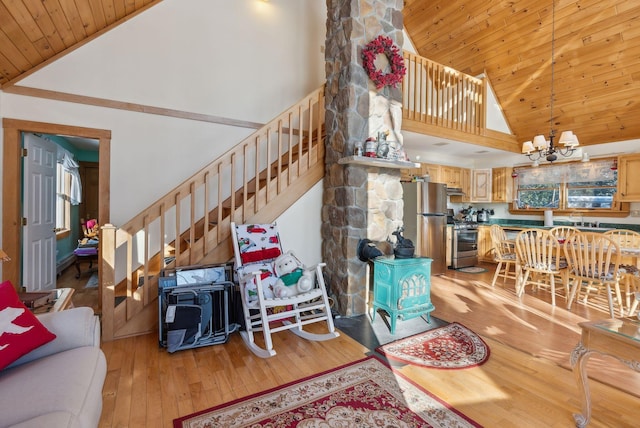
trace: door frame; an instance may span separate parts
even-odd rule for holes
[[[5,118],[2,122],[3,130],[3,165],[2,214],[2,249],[10,255],[11,260],[2,264],[2,281],[10,280],[17,288],[19,283],[21,262],[22,172],[22,132],[69,135],[99,140],[99,210],[98,214],[100,224],[110,223],[110,153],[111,131],[107,130]]]

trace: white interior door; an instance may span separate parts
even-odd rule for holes
[[[51,290],[56,288],[56,234],[55,236],[57,144],[32,134],[26,134],[24,139],[27,156],[23,158],[23,216],[26,220],[26,225],[23,229],[22,285],[29,291]]]

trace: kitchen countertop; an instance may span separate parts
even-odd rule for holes
[[[558,223],[553,226],[544,226],[542,221],[538,222],[534,221],[529,222],[515,221],[515,222],[511,219],[493,219],[487,223],[479,223],[479,226],[490,226],[493,224],[498,224],[507,229],[522,229],[531,228],[550,229],[557,226],[573,226],[569,223]],[[614,229],[628,229],[640,232],[640,225],[602,223],[599,227],[587,227],[577,226],[579,230],[583,231],[600,232],[605,232]]]
[[[530,221],[508,219],[492,219],[488,222],[479,222],[477,223],[479,227],[489,227],[493,224],[498,224],[507,229],[520,230],[529,228],[550,229],[557,226],[571,226],[572,224],[565,222],[559,222],[551,226],[544,226],[543,221],[528,220]],[[603,232],[614,229],[626,229],[635,231],[640,233],[640,225],[632,224],[601,223],[599,227],[582,227],[578,226],[578,229],[582,231]],[[451,227],[454,225],[449,223],[448,222],[447,227]]]

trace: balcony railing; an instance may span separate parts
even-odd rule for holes
[[[419,122],[457,130],[473,134],[480,135],[484,132],[485,122],[486,79],[478,79],[409,52],[403,51],[407,72],[403,80],[403,118]]]

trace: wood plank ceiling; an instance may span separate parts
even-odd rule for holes
[[[162,0],[0,0],[0,89],[10,84],[87,42],[153,5],[158,3]]]
[[[481,0],[405,0],[404,17],[405,28],[420,55],[471,75],[487,73],[512,130],[521,142],[540,134],[548,135],[550,128],[552,17],[552,2],[536,0],[487,1]],[[640,2],[617,0],[556,0],[553,128],[558,132],[569,129],[577,133],[581,144],[586,145],[640,138]],[[157,0],[0,0],[0,89],[13,85],[32,72],[161,1]]]
[[[494,1],[476,0],[405,0],[404,25],[419,55],[474,76],[486,72],[514,134],[523,142],[538,134],[549,135],[550,128],[552,21],[553,1],[529,0]],[[640,2],[623,0],[555,0],[555,51],[553,127],[556,131],[573,130],[583,146],[640,138]]]

